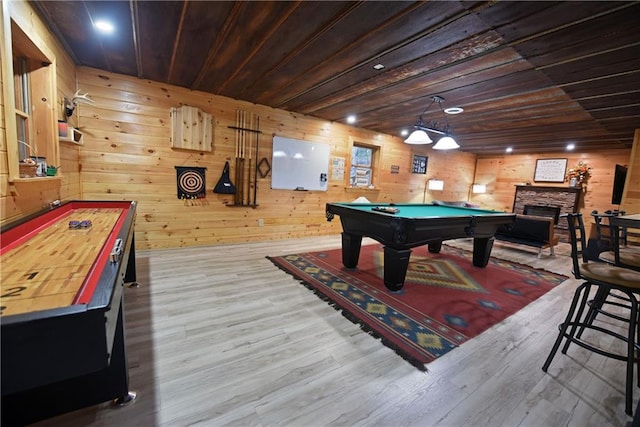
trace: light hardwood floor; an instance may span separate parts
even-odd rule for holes
[[[340,247],[340,236],[170,250],[137,252],[138,288],[125,289],[125,307],[131,387],[140,394],[131,406],[115,409],[107,403],[38,423],[45,426],[374,426],[623,426],[630,420],[624,413],[624,363],[596,356],[573,345],[566,356],[558,353],[547,374],[540,369],[557,334],[557,326],[565,314],[576,283],[572,278],[508,319],[428,365],[428,372],[418,371],[274,265],[265,256]],[[570,275],[569,256],[537,257],[536,251],[510,248],[497,242],[493,255]]]

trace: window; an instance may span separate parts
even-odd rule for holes
[[[356,187],[368,187],[372,185],[373,149],[371,148],[354,145],[352,152],[350,179],[350,185]]]
[[[29,125],[30,97],[30,82],[27,65],[28,59],[23,57],[14,58],[14,85],[15,103],[16,125],[19,158],[20,160],[28,158],[31,156],[29,133]]]
[[[20,162],[29,158],[55,165],[59,163],[59,157],[57,131],[57,122],[55,116],[56,73],[55,68],[55,58],[44,42],[34,35],[28,34],[31,27],[29,22],[23,22],[18,18],[5,19],[10,10],[3,2],[3,20],[1,30],[4,37],[1,51],[11,53],[10,60],[2,59],[3,97],[5,102],[4,119],[6,136],[9,181],[20,180]]]
[[[354,143],[352,149],[349,185],[352,187],[366,188],[370,188],[375,185],[376,170],[379,153],[379,147],[360,143]]]

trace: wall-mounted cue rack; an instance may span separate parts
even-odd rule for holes
[[[259,136],[262,132],[259,130],[260,124],[260,118],[258,114],[254,113],[249,113],[239,108],[236,112],[236,125],[227,127],[236,131],[235,150],[235,180],[236,192],[234,195],[234,204],[226,206],[239,207],[257,207],[257,192],[258,156]]]

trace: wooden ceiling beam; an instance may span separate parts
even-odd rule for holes
[[[218,52],[223,43],[226,41],[229,33],[237,22],[237,18],[241,10],[244,5],[242,1],[236,1],[226,19],[222,29],[216,38],[214,44],[210,47],[203,65],[200,71],[192,84],[192,88],[197,88],[206,76],[209,68],[216,58]]]
[[[173,79],[173,74],[175,69],[176,59],[183,31],[183,27],[185,19],[187,13],[188,3],[186,0],[182,5],[178,27],[176,35],[171,51],[171,60],[170,60],[168,73],[167,82],[171,82]]]
[[[136,0],[129,0],[129,5],[131,17],[131,21],[132,31],[133,36],[132,41],[135,54],[135,58],[137,73],[137,78],[143,78],[144,74],[142,60],[142,56],[140,44],[139,22],[138,17],[138,8]]]
[[[289,6],[285,12],[279,15],[274,25],[273,24],[267,33],[261,36],[259,42],[255,44],[253,48],[244,55],[243,59],[227,77],[225,81],[218,87],[218,92],[223,92],[226,88],[234,79],[243,68],[248,64],[271,37],[293,13],[302,1],[291,1],[287,3]]]
[[[446,29],[446,25],[457,20],[466,18],[468,22],[465,26],[470,26],[472,19],[467,11],[462,11],[432,27],[426,29],[383,50],[376,50],[371,54],[365,58],[312,85],[306,85],[305,90],[298,90],[293,94],[279,97],[275,100],[275,104],[280,108],[289,108],[292,101],[306,94],[354,71],[360,68],[368,66],[374,61],[401,49],[409,46],[414,43],[423,39],[439,30]],[[365,34],[359,39],[339,49],[330,57],[299,74],[288,82],[286,87],[289,87],[301,79],[306,78],[315,71],[324,68],[326,63],[338,58],[343,54],[354,49],[358,49],[372,45],[366,41],[374,36],[374,35],[395,22],[398,22],[414,11],[413,7],[403,11],[387,21],[370,33]],[[284,87],[278,92],[286,94]],[[416,52],[420,57],[423,53]],[[420,6],[417,3],[415,7]]]

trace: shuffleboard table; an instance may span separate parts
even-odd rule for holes
[[[23,425],[109,400],[124,404],[135,398],[135,393],[130,392],[125,337],[123,286],[136,281],[134,230],[136,203],[129,201],[71,201],[4,226],[1,230],[0,263],[2,279],[0,287],[0,315],[2,426]]]
[[[357,267],[361,245],[362,236],[370,237],[384,245],[384,283],[389,290],[398,291],[403,287],[412,247],[427,245],[430,252],[438,253],[444,240],[473,237],[473,264],[478,267],[486,267],[491,253],[495,232],[500,225],[515,222],[515,214],[479,209],[426,204],[327,203],[326,208],[326,217],[329,222],[338,214],[343,227],[342,238],[342,262],[347,269]]]

